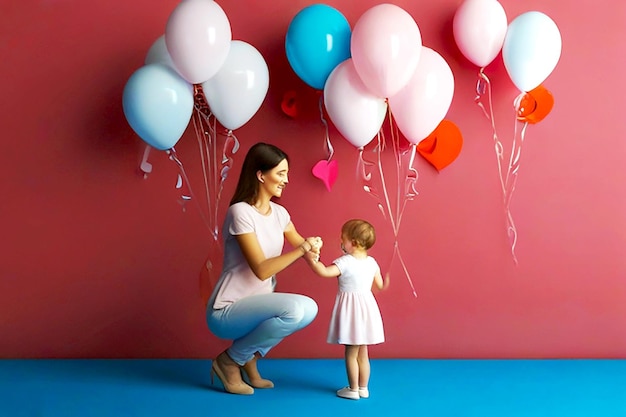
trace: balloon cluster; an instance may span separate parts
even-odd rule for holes
[[[560,32],[556,24],[550,17],[539,11],[531,11],[520,14],[508,24],[505,10],[497,0],[464,0],[455,13],[453,24],[453,31],[455,42],[465,57],[483,70],[501,52],[505,68],[512,82],[524,95],[527,101],[539,98],[547,100],[534,104],[541,107],[541,117],[532,114],[527,107],[517,113],[521,121],[536,123],[547,115],[546,104],[551,108],[551,99],[541,89],[532,94],[554,70],[560,58],[562,43]]]
[[[147,53],[145,64],[131,75],[124,89],[123,98],[124,113],[131,127],[148,145],[160,150],[171,150],[186,130],[197,102],[194,98],[194,85],[201,86],[212,115],[228,130],[234,130],[246,124],[258,110],[266,96],[269,84],[269,72],[265,60],[256,48],[242,40],[233,40],[229,19],[219,4],[212,0],[186,0],[179,3],[168,18],[164,34],[155,41]]]
[[[451,104],[454,91],[454,77],[446,61],[434,50],[423,46],[419,27],[410,14],[398,6],[391,4],[380,4],[369,9],[358,19],[352,32],[348,22],[338,10],[323,4],[314,4],[303,9],[293,18],[289,26],[285,43],[288,60],[295,73],[310,86],[323,92],[324,105],[331,120],[341,135],[355,147],[361,148],[371,142],[381,129],[388,112],[392,114],[398,128],[409,142],[417,144],[431,134],[443,120]]]
[[[464,0],[455,13],[453,24],[454,39],[462,54],[473,63],[480,67],[476,101],[492,124],[493,136],[499,176],[503,197],[507,227],[513,258],[517,265],[515,250],[517,239],[517,231],[510,209],[519,171],[523,145],[527,125],[537,123],[545,118],[551,110],[554,102],[552,94],[540,84],[554,71],[560,57],[562,42],[559,30],[556,24],[550,17],[539,11],[524,12],[507,25],[507,17],[503,7],[497,0]],[[508,164],[504,161],[504,148],[498,137],[491,102],[491,82],[484,72],[484,68],[491,63],[501,51],[505,68],[513,84],[521,91],[514,101],[515,113],[515,132],[512,140]],[[488,96],[487,109],[481,102],[484,94]]]
[[[147,145],[141,167],[146,175],[152,169],[146,159],[150,148],[166,151],[169,159],[177,164],[180,170],[177,189],[186,183],[189,195],[182,195],[182,201],[194,200],[199,206],[202,217],[217,243],[219,230],[217,213],[223,186],[233,162],[233,156],[239,148],[239,143],[232,131],[244,125],[256,114],[265,99],[269,85],[269,69],[261,53],[247,42],[232,39],[231,25],[226,14],[219,4],[212,0],[183,0],[174,9],[168,18],[164,33],[150,47],[143,66],[134,72],[126,83],[123,94],[123,110],[129,125]],[[204,215],[200,201],[195,197],[183,165],[174,148],[191,122],[198,142],[204,182],[208,215]],[[217,121],[226,129],[218,135]]]
[[[413,165],[417,152],[439,170],[450,164],[459,154],[462,142],[460,131],[451,122],[443,123],[454,96],[454,77],[449,65],[439,53],[423,45],[420,29],[411,15],[401,7],[391,4],[379,4],[365,11],[359,18],[351,31],[349,23],[338,10],[323,4],[314,4],[299,11],[290,23],[285,42],[288,61],[296,74],[308,85],[323,92],[323,104],[336,129],[345,139],[359,150],[358,172],[363,190],[378,201],[378,207],[385,218],[390,221],[395,237],[393,259],[397,257],[415,295],[411,278],[400,253],[397,240],[405,205],[416,196],[415,183],[419,174]],[[381,154],[385,148],[391,149],[395,158],[398,190],[396,195],[392,196],[386,180]],[[376,138],[377,142],[375,148],[376,162],[366,161],[363,148]],[[322,179],[328,178],[325,161],[321,161],[314,167],[313,174]],[[391,134],[390,140],[385,140],[383,125],[388,117]],[[381,192],[368,169],[378,173]],[[405,137],[402,144],[400,133]]]

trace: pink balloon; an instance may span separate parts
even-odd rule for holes
[[[230,23],[223,9],[214,0],[184,0],[179,3],[168,18],[165,31],[165,43],[170,56],[179,74],[189,82],[193,84],[204,82],[216,74],[227,58],[232,38]]]
[[[451,104],[454,92],[454,79],[452,71],[446,61],[435,51],[426,47],[422,47],[421,55],[418,67],[407,85],[399,92],[388,99],[392,114],[399,129],[409,142],[417,144],[435,130],[447,113]]]
[[[494,60],[502,48],[507,29],[507,18],[504,8],[497,0],[465,0],[456,11],[453,22],[453,32],[456,44],[466,58],[479,67],[485,67]]]
[[[347,59],[337,66],[331,73],[327,79],[324,88],[324,104],[332,122],[345,139],[358,148],[366,145],[376,136],[383,124],[387,110],[387,104],[385,100],[372,94],[363,83],[356,71],[352,59]]]
[[[418,26],[410,14],[398,6],[391,4],[380,4],[367,10],[358,20],[354,27],[351,39],[351,55],[356,69],[360,77],[368,88],[379,97],[388,97],[395,94],[408,83],[419,61],[422,43],[421,34]]]

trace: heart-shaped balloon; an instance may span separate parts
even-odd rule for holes
[[[318,178],[324,183],[326,187],[329,192],[331,191],[332,187],[336,180],[338,175],[338,164],[336,160],[326,161],[328,160],[321,160],[316,163],[312,169],[313,175]]]
[[[443,120],[433,132],[427,137],[418,143],[417,148],[418,153],[439,171],[451,164],[459,156],[463,143],[463,139],[459,128],[452,122],[448,120]]]
[[[281,109],[285,115],[291,118],[296,118],[298,115],[297,97],[297,93],[292,90],[288,90],[290,91],[285,92],[281,104]]]

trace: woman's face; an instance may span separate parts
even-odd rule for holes
[[[266,191],[270,196],[280,198],[288,180],[288,174],[289,168],[287,160],[283,159],[276,167],[264,173],[259,173],[260,188]]]

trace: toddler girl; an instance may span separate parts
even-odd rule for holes
[[[367,251],[375,244],[375,230],[371,224],[364,220],[354,219],[344,223],[341,232],[341,245],[344,255],[333,261],[332,265],[326,266],[317,260],[318,255],[311,253],[306,257],[313,270],[321,277],[338,277],[339,288],[336,297],[329,328],[327,342],[345,345],[345,354],[346,368],[349,386],[336,391],[339,397],[356,400],[369,397],[368,384],[370,373],[370,366],[368,354],[368,345],[384,343],[384,332],[381,314],[372,291],[373,283],[380,289],[386,288],[389,282],[389,277],[382,278],[379,266],[373,257],[369,256]]]

